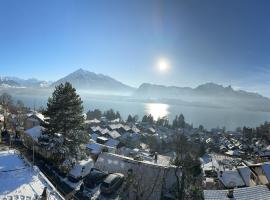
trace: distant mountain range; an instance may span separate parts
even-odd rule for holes
[[[199,105],[215,106],[222,107],[235,106],[249,109],[264,110],[268,107],[270,111],[270,99],[256,93],[248,92],[241,90],[235,90],[230,86],[225,87],[214,83],[208,83],[200,85],[195,88],[158,85],[147,83],[141,84],[139,88],[134,88],[120,82],[108,76],[102,74],[98,74],[81,69],[80,69],[54,82],[50,82],[34,79],[27,79],[27,80],[15,77],[0,77],[0,89],[3,88],[7,89],[12,88],[18,88],[17,92],[20,88],[24,88],[23,93],[30,91],[30,87],[35,90],[31,92],[39,91],[39,88],[45,89],[48,88],[50,92],[56,85],[66,82],[70,82],[76,89],[93,93],[112,94],[129,94],[133,100],[147,101],[151,100],[163,102]]]
[[[259,94],[258,93],[248,92],[241,90],[235,90],[230,86],[226,87],[213,83],[207,83],[200,85],[197,88],[156,85],[147,83],[143,83],[134,93],[133,95],[135,98],[147,100],[157,100],[160,102],[186,105],[197,106],[223,107],[225,108],[229,107],[260,111],[270,111],[270,99]]]
[[[203,96],[210,97],[210,96],[226,98],[230,97],[231,98],[251,98],[256,99],[258,98],[269,99],[257,93],[248,92],[241,90],[234,90],[231,86],[225,87],[224,86],[213,83],[207,83],[200,85],[196,88],[184,87],[168,86],[151,84],[147,83],[142,83],[139,88],[135,91],[134,96],[142,98],[169,98],[176,99],[185,96],[189,96],[193,97],[198,96]]]
[[[0,86],[5,87],[36,87],[34,88],[43,87],[48,87],[50,86],[52,82],[38,80],[33,78],[31,79],[24,79],[16,77],[0,77]]]

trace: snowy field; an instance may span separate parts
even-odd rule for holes
[[[54,200],[63,199],[60,195],[46,178],[39,170],[37,167],[33,167],[31,166],[13,150],[7,151],[1,151],[0,154],[0,200],[18,199],[22,199],[27,200],[35,199],[41,195],[45,187],[47,187],[48,199]]]

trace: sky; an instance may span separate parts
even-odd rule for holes
[[[213,82],[225,85],[231,85],[235,88],[258,92],[269,97],[270,69],[270,1],[264,0],[181,0],[174,1],[170,0],[106,0],[45,0],[0,0],[0,76],[17,76],[23,78],[36,78],[44,80],[56,80],[80,68],[94,72],[108,75],[126,84],[137,87],[144,82],[148,82],[158,84],[193,87],[206,82]],[[161,58],[166,59],[169,64],[169,69],[160,71],[157,67],[157,63]]]

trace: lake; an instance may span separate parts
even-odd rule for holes
[[[136,113],[141,119],[144,114],[152,114],[155,119],[159,117],[168,116],[170,122],[177,115],[183,113],[187,122],[193,124],[195,128],[201,124],[208,129],[225,126],[227,130],[235,130],[236,127],[242,127],[244,126],[255,127],[261,124],[265,121],[270,121],[270,112],[251,111],[240,109],[231,109],[193,106],[181,105],[176,105],[165,103],[152,102],[148,103],[135,101],[130,101],[123,97],[116,97],[110,98],[105,96],[97,98],[92,96],[90,97],[83,97],[85,111],[90,109],[92,110],[97,108],[103,111],[110,109],[118,110],[123,118],[126,119],[129,114],[135,115]],[[20,95],[21,96],[16,96],[16,99],[20,99],[24,101],[26,105],[33,108],[34,104],[37,107],[41,106],[45,106],[47,101],[47,96],[32,97]]]

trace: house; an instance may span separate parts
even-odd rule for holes
[[[43,127],[38,125],[26,130],[22,136],[22,140],[24,145],[29,148],[32,148],[33,145],[38,143],[38,138],[42,135],[42,131],[45,129]]]
[[[128,199],[132,200],[136,199],[136,195],[140,196],[143,200],[146,198],[150,200],[156,200],[161,199],[164,194],[175,184],[177,179],[176,175],[181,178],[181,169],[171,165],[166,165],[156,164],[152,162],[135,160],[132,158],[120,155],[109,153],[102,152],[99,156],[95,164],[95,168],[112,173],[120,173],[124,174],[127,181],[127,187],[126,191],[124,195],[127,195],[122,199]]]
[[[40,113],[33,111],[35,112],[28,113],[24,123],[24,128],[26,129],[33,128],[31,127],[42,125],[43,122],[44,124],[44,119],[45,119],[44,115]]]

